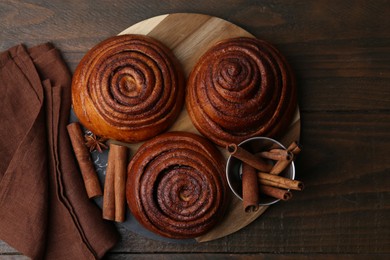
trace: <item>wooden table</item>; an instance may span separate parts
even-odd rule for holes
[[[84,54],[95,44],[108,37],[116,34],[135,23],[160,14],[183,12],[201,13],[219,17],[236,24],[256,36],[274,43],[287,57],[298,77],[299,103],[301,111],[301,142],[304,148],[297,162],[297,178],[304,181],[306,188],[303,192],[295,193],[291,201],[271,206],[260,218],[236,233],[214,241],[194,244],[174,244],[151,240],[120,228],[122,239],[108,254],[109,259],[122,259],[129,256],[143,258],[153,255],[161,259],[174,258],[223,258],[227,256],[266,258],[271,259],[281,256],[286,258],[338,256],[344,258],[388,258],[390,253],[390,30],[390,2],[377,0],[367,1],[274,1],[219,1],[215,0],[199,1],[136,1],[132,0],[110,1],[25,1],[1,0],[0,5],[0,51],[20,43],[30,46],[48,41],[53,42],[62,52],[72,72]],[[5,255],[19,255],[16,251],[0,240],[0,258]]]

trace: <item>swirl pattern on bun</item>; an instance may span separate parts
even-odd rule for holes
[[[172,125],[182,108],[184,96],[184,77],[181,67],[171,51],[161,43],[151,37],[140,35],[123,35],[109,38],[94,47],[83,57],[74,74],[72,84],[72,98],[74,112],[82,124],[96,134],[108,138],[129,142],[136,142],[145,140],[157,135]]]
[[[129,164],[126,191],[127,201],[132,213],[141,224],[151,231],[165,237],[179,239],[196,237],[210,230],[221,218],[226,206],[227,186],[224,171],[224,159],[222,155],[209,141],[202,137],[191,133],[179,132],[170,132],[158,136],[144,143],[138,150]]]
[[[192,71],[187,84],[186,106],[190,117],[196,128],[205,136],[218,145],[225,146],[230,143],[237,143],[254,136],[263,136],[276,137],[282,134],[290,124],[297,105],[296,88],[295,78],[289,65],[281,53],[268,42],[254,38],[238,38],[228,39],[218,43],[206,52],[199,60]]]

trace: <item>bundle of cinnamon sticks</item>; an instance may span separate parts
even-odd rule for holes
[[[89,198],[95,198],[103,195],[103,205],[102,214],[104,219],[119,222],[124,222],[126,209],[125,202],[125,195],[126,171],[128,156],[128,149],[126,146],[110,143],[109,148],[110,148],[108,158],[104,188],[104,194],[103,194],[97,174],[90,156],[90,151],[88,150],[80,124],[76,122],[77,123],[72,123],[67,126],[68,132],[80,169],[83,178],[86,191]]]
[[[300,153],[302,147],[295,141],[290,144],[286,150],[279,148],[253,154],[241,147],[235,144],[228,144],[227,149],[230,155],[242,161],[242,195],[245,212],[256,212],[259,208],[259,202],[262,195],[266,195],[272,197],[285,201],[291,199],[292,195],[291,190],[303,190],[304,186],[303,182],[297,180],[293,180],[285,177],[279,176],[291,163],[296,155]]]

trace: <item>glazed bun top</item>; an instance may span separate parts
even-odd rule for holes
[[[134,217],[147,229],[162,236],[177,239],[197,237],[207,232],[214,227],[223,216],[227,203],[228,188],[225,173],[225,161],[221,153],[210,141],[198,135],[184,132],[167,132],[147,141],[139,148],[129,164],[128,171],[126,193],[128,205]]]
[[[268,42],[254,38],[241,37],[229,39],[219,42],[205,53],[196,64],[190,75],[187,86],[186,106],[190,117],[196,128],[205,136],[218,145],[225,146],[230,143],[237,143],[254,136],[261,136],[276,137],[282,134],[290,124],[297,106],[296,87],[295,78],[284,56],[273,46]]]
[[[83,125],[96,134],[103,137],[132,143],[142,141],[153,137],[162,132],[172,125],[182,108],[184,96],[185,81],[181,66],[171,51],[161,43],[151,37],[140,35],[123,35],[109,38],[95,46],[83,57],[74,74],[72,84],[72,99],[74,112]]]

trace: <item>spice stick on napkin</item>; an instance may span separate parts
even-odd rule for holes
[[[80,124],[75,122],[67,125],[67,130],[69,134],[70,139],[83,179],[85,187],[87,193],[89,198],[94,198],[102,195],[102,191],[100,185],[100,183],[88,150],[85,144],[84,137]]]
[[[22,253],[34,259],[88,259],[101,258],[118,240],[118,233],[111,224],[101,219],[100,209],[88,198],[74,157],[66,130],[71,102],[70,88],[71,76],[58,51],[51,44],[44,44],[28,49],[21,45],[12,48],[0,54],[0,90],[2,94],[1,101],[0,118],[2,122],[0,144],[0,149],[3,157],[0,166],[0,238]]]

